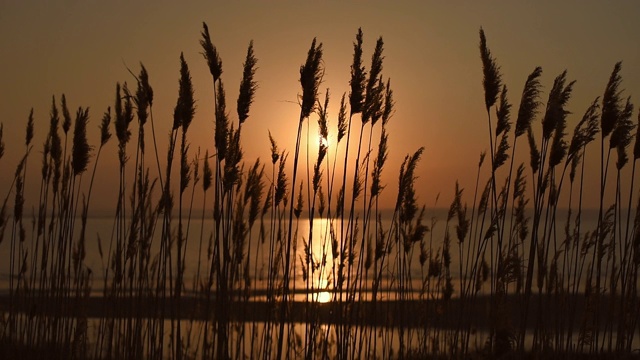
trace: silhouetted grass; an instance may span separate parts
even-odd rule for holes
[[[27,122],[24,151],[0,211],[0,246],[9,246],[9,290],[0,300],[0,356],[78,358],[207,358],[338,358],[561,357],[632,356],[637,351],[639,330],[640,200],[634,190],[636,161],[640,158],[640,141],[630,100],[621,96],[621,63],[616,64],[601,100],[595,98],[569,136],[570,101],[574,85],[566,70],[555,78],[542,113],[542,68],[536,67],[525,81],[514,127],[509,93],[497,60],[480,28],[480,53],[490,149],[480,154],[472,203],[469,208],[464,190],[455,184],[452,201],[443,220],[418,199],[417,166],[426,153],[423,147],[404,156],[395,186],[390,186],[384,170],[388,160],[390,133],[387,126],[396,107],[390,78],[383,79],[383,39],[376,40],[368,70],[363,64],[365,37],[359,28],[353,46],[349,94],[343,94],[336,112],[328,89],[320,96],[324,68],[322,43],[314,39],[299,70],[301,90],[296,144],[293,150],[280,149],[271,133],[267,161],[243,158],[242,127],[250,125],[251,106],[259,91],[253,42],[249,42],[236,107],[237,120],[228,113],[221,58],[204,23],[200,43],[212,80],[215,130],[203,153],[191,150],[188,129],[197,116],[188,62],[181,53],[178,92],[165,160],[160,160],[153,120],[153,91],[146,68],[142,64],[133,93],[125,83],[116,85],[115,103],[102,115],[99,145],[88,144],[89,108],[79,107],[73,119],[64,94],[59,103],[53,98],[42,154],[39,196],[25,193],[35,125],[32,109]],[[111,237],[105,242],[88,228],[92,190],[100,158],[111,137],[111,125],[117,138],[118,192]],[[596,228],[586,226],[583,204],[585,189],[587,149],[601,133],[599,208]],[[194,201],[201,196],[203,210],[197,244],[189,244]],[[87,241],[96,241],[102,268],[93,270],[86,263]],[[147,121],[151,122],[156,171],[146,161]],[[389,215],[379,207],[382,191],[396,191],[396,201]],[[612,150],[617,154],[614,198],[607,190]],[[530,158],[517,160],[516,143],[526,133]],[[81,183],[93,160],[93,169],[88,186]],[[137,138],[132,152],[132,132],[137,118]],[[198,262],[185,254],[197,246]],[[0,160],[5,151],[0,123]],[[187,273],[187,262],[196,262],[194,274]],[[292,175],[285,171],[288,160],[294,161]],[[204,221],[212,221],[211,233],[205,233]],[[24,213],[33,202],[33,219]],[[311,153],[310,144],[317,141],[318,153]],[[73,122],[71,149],[66,149]],[[623,186],[625,177],[631,181],[627,192]],[[626,154],[634,140],[633,155]]]

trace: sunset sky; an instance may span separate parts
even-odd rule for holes
[[[323,43],[325,74],[320,93],[330,88],[330,132],[334,136],[340,96],[348,90],[355,35],[360,26],[364,34],[364,66],[368,68],[377,37],[382,36],[385,42],[383,77],[390,78],[397,108],[388,126],[390,137],[389,164],[383,176],[386,206],[392,206],[397,188],[397,174],[403,157],[424,145],[426,151],[418,168],[419,200],[432,207],[436,194],[441,193],[439,206],[448,206],[457,179],[465,190],[465,200],[471,204],[479,153],[489,147],[477,30],[483,26],[491,51],[498,61],[513,104],[512,118],[514,122],[524,82],[535,66],[541,66],[544,104],[555,77],[567,68],[569,80],[577,80],[569,106],[569,134],[594,98],[601,96],[616,61],[622,61],[622,93],[640,106],[640,3],[631,1],[466,1],[462,2],[438,1],[234,1],[18,1],[0,0],[0,120],[4,125],[5,156],[0,160],[0,197],[6,196],[15,167],[24,152],[25,127],[30,108],[34,108],[36,131],[29,169],[27,203],[37,203],[42,146],[48,129],[51,97],[65,94],[72,114],[78,106],[90,107],[89,142],[97,146],[99,122],[105,110],[114,103],[115,83],[127,81],[133,90],[136,84],[127,67],[137,74],[140,61],[146,66],[155,94],[153,113],[163,160],[178,92],[179,56],[183,52],[193,79],[198,110],[188,133],[192,149],[213,150],[213,120],[212,81],[199,44],[202,21],[206,22],[222,59],[228,110],[236,122],[235,104],[247,47],[252,39],[258,63],[256,77],[259,87],[243,132],[244,159],[251,164],[258,157],[269,162],[269,130],[281,149],[294,150],[298,113],[299,71],[314,36]],[[117,189],[117,146],[114,138],[103,151],[92,208],[115,209]],[[589,147],[591,179],[598,179],[599,146]],[[528,150],[523,145],[515,163],[528,162]],[[597,206],[597,192],[589,191],[586,206]],[[311,116],[312,135],[315,139],[316,116]],[[540,129],[540,115],[533,125],[538,137]],[[639,114],[635,109],[633,117],[635,123]]]

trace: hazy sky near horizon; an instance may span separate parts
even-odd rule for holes
[[[330,132],[334,136],[340,96],[349,90],[349,76],[356,30],[361,27],[364,34],[364,66],[368,68],[377,37],[382,36],[385,44],[383,77],[390,78],[397,108],[388,126],[390,137],[389,163],[382,179],[386,185],[384,204],[392,207],[397,191],[397,173],[405,155],[425,146],[425,152],[417,170],[420,202],[432,206],[437,193],[441,193],[440,206],[448,206],[457,179],[465,190],[465,201],[471,203],[479,155],[489,144],[478,44],[478,28],[484,27],[489,46],[499,65],[513,105],[512,120],[516,118],[524,80],[536,66],[542,66],[543,104],[555,77],[567,68],[569,80],[577,80],[569,107],[568,130],[570,134],[590,103],[602,93],[615,63],[621,60],[624,95],[640,106],[640,3],[631,1],[461,1],[324,1],[320,2],[266,1],[16,1],[0,0],[0,121],[4,126],[5,155],[0,161],[0,196],[6,196],[15,167],[24,152],[25,127],[30,108],[34,108],[36,129],[27,182],[27,209],[37,202],[42,147],[47,133],[52,94],[58,102],[63,92],[73,114],[78,106],[90,107],[89,141],[97,146],[100,120],[105,110],[114,103],[115,83],[127,81],[133,90],[136,82],[126,67],[138,74],[140,61],[146,66],[155,94],[153,113],[162,160],[178,93],[179,57],[182,51],[191,71],[197,104],[196,116],[189,130],[192,155],[197,147],[213,151],[213,118],[212,81],[199,44],[202,21],[206,22],[223,62],[223,78],[227,94],[227,106],[233,120],[237,121],[235,106],[247,46],[252,39],[258,63],[256,78],[259,87],[243,132],[244,159],[251,164],[257,157],[269,161],[269,130],[281,149],[293,151],[298,117],[299,71],[314,36],[323,43],[325,75],[320,90],[330,89]],[[115,137],[103,151],[91,208],[115,209],[117,189],[117,146]],[[587,171],[597,180],[599,161],[598,145],[589,147]],[[523,142],[515,161],[528,163],[528,150]],[[595,190],[587,193],[587,206],[597,206]],[[534,130],[539,137],[541,114],[534,122]],[[310,119],[314,138],[315,115]],[[151,164],[151,175],[158,172]],[[639,116],[635,109],[634,124]]]

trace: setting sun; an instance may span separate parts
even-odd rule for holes
[[[640,205],[637,170],[640,159],[640,22],[640,1],[565,1],[323,1],[321,5],[305,1],[58,1],[3,1],[0,7],[0,175],[0,359],[78,358],[184,360],[234,359],[551,358],[632,357],[640,350]]]

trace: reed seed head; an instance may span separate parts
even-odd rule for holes
[[[134,100],[137,110],[137,115],[140,125],[142,126],[145,124],[148,117],[148,109],[151,105],[153,100],[153,91],[149,83],[148,74],[143,64],[141,62],[141,69],[137,79],[137,87],[136,94]]]
[[[271,146],[270,148],[271,152],[271,156],[272,164],[274,164],[278,161],[279,157],[277,144],[274,139],[270,131],[268,131],[268,134]]]
[[[322,43],[319,43],[316,47],[316,38],[314,38],[308,52],[306,61],[300,68],[300,83],[302,88],[301,119],[309,117],[315,106],[317,99],[318,89],[323,76],[324,71],[322,67],[322,53],[323,55]]]
[[[530,151],[530,165],[534,174],[538,172],[540,161],[540,153],[536,144],[533,132],[530,126],[527,131],[527,134]]]
[[[622,80],[620,74],[621,66],[621,62],[617,62],[615,65],[605,89],[602,101],[601,126],[602,136],[603,138],[609,136],[615,127],[622,111],[622,103],[621,96],[622,90],[618,90]]]
[[[496,110],[497,123],[495,131],[497,136],[504,132],[508,133],[511,127],[510,115],[511,105],[508,100],[507,95],[507,88],[504,84],[500,96],[500,100],[499,105]]]
[[[566,126],[566,116],[570,113],[565,108],[571,95],[571,94],[575,81],[572,81],[565,86],[567,71],[565,70],[555,78],[553,86],[548,99],[546,111],[542,121],[543,129],[543,138],[550,139],[555,130]]]
[[[62,128],[66,136],[71,126],[71,116],[69,110],[67,106],[66,98],[64,94],[62,94],[61,103],[61,107],[63,115],[63,121]]]
[[[567,161],[572,160],[574,156],[579,156],[579,152],[589,143],[595,139],[595,137],[599,131],[598,121],[599,113],[599,98],[596,98],[586,111],[579,123],[575,127],[572,139],[568,148]]]
[[[74,133],[73,141],[72,160],[73,173],[77,176],[86,171],[90,156],[91,148],[87,142],[86,127],[89,117],[88,113],[89,109],[82,109],[80,106],[76,114]]]
[[[496,152],[494,156],[494,162],[493,171],[497,170],[500,167],[507,161],[509,157],[508,152],[509,148],[510,148],[508,140],[508,134],[503,132],[500,143]]]
[[[338,117],[337,132],[337,140],[339,144],[340,142],[345,135],[347,130],[347,121],[346,110],[345,95],[347,95],[343,93],[340,104],[340,108]]]
[[[243,65],[243,77],[240,85],[239,96],[237,102],[237,111],[240,125],[248,118],[250,106],[253,102],[255,92],[257,88],[257,83],[254,79],[256,68],[257,60],[254,55],[253,48],[253,40],[251,40],[247,52],[246,59]]]
[[[487,112],[495,104],[501,85],[501,76],[499,72],[500,69],[487,46],[485,34],[481,27],[479,31],[480,39],[480,53],[483,66],[483,85],[485,93],[485,103]]]
[[[384,43],[382,37],[377,40],[376,47],[372,56],[371,70],[370,71],[366,86],[366,92],[363,105],[362,116],[362,121],[364,125],[371,120],[374,124],[382,115],[384,89],[384,85],[381,74],[383,66],[383,62],[384,56],[382,55]]]
[[[204,50],[202,54],[207,62],[210,72],[213,77],[214,83],[219,79],[222,73],[222,62],[220,58],[216,48],[212,43],[207,24],[203,21],[203,29],[201,33],[202,37],[200,44]]]
[[[302,212],[304,203],[303,204],[303,199],[302,195],[303,191],[303,182],[301,181],[298,195],[296,203],[296,205],[294,208],[294,214],[297,220],[299,218]]]
[[[180,58],[180,69],[179,92],[177,103],[174,110],[174,122],[173,129],[175,130],[181,126],[184,133],[186,133],[195,113],[195,109],[194,92],[189,69],[182,52]]]
[[[100,126],[100,139],[101,147],[105,145],[110,139],[111,138],[111,134],[109,130],[109,125],[111,121],[111,107],[108,107],[106,112],[104,113]]]
[[[34,123],[33,112],[34,112],[33,108],[31,108],[29,116],[26,130],[26,134],[25,143],[28,148],[34,136]],[[0,139],[1,141],[1,136]]]
[[[223,82],[219,80],[218,85],[216,108],[216,117],[215,121],[216,123],[214,137],[218,161],[223,161],[226,157],[228,146],[228,135],[227,133],[229,125],[228,114],[226,110],[226,97]]]
[[[287,183],[288,181],[285,170],[285,166],[287,155],[284,151],[280,154],[278,172],[275,190],[274,201],[276,207],[279,206],[280,202],[284,199],[287,193]]]
[[[212,183],[212,171],[209,164],[209,156],[208,149],[205,153],[203,169],[203,191],[206,192],[210,187]]]
[[[362,52],[363,34],[360,27],[356,36],[356,41],[353,45],[354,49],[353,62],[351,66],[351,75],[350,84],[351,90],[349,94],[349,101],[352,115],[362,112],[364,97],[366,74],[364,66],[362,66]]]
[[[515,135],[516,138],[524,134],[529,126],[530,127],[533,119],[537,114],[540,103],[539,99],[540,89],[541,85],[539,79],[542,73],[542,68],[537,66],[527,79],[522,94],[518,115],[516,122]]]
[[[121,87],[118,82],[116,85],[116,94],[114,110],[115,112],[115,121],[114,121],[116,136],[121,146],[125,144],[129,141],[131,133],[128,129],[129,122],[127,116],[127,112],[123,107],[121,92]],[[125,89],[126,89],[126,82],[125,84]],[[125,102],[125,108],[127,107]],[[125,90],[125,94],[127,91]]]
[[[632,132],[635,127],[632,120],[633,105],[630,101],[630,97],[629,96],[623,111],[622,111],[618,120],[616,126],[612,132],[610,139],[610,148],[617,148],[618,159],[616,165],[618,170],[622,169],[629,159],[626,150],[632,139]]]
[[[384,128],[393,115],[395,102],[393,98],[393,91],[390,85],[390,78],[389,78],[386,85],[385,90],[385,96],[384,100],[385,106],[382,115],[382,124]]]

